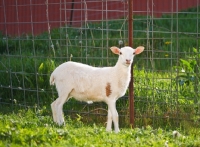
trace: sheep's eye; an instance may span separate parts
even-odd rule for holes
[[[120,55],[122,55],[122,52],[120,52]]]
[[[135,55],[135,52],[132,54]]]

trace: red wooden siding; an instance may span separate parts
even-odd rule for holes
[[[62,26],[66,24],[68,25],[79,26],[83,25],[85,21],[96,21],[94,22],[110,19],[125,17],[127,14],[127,4],[128,0],[106,0],[108,1],[96,0],[48,0],[48,9],[49,23],[52,28]],[[10,35],[33,34],[35,35],[48,30],[46,11],[47,6],[45,5],[46,0],[0,0],[0,30],[5,34]],[[174,13],[181,10],[196,6],[200,4],[200,0],[133,0],[133,8],[134,14],[150,15],[152,14],[157,17],[161,16],[164,13]]]

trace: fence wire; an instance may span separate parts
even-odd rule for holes
[[[122,47],[128,45],[128,0],[45,0],[37,1],[31,0],[27,1],[17,0],[1,0],[0,5],[1,17],[0,22],[0,108],[2,112],[10,112],[28,108],[43,109],[45,107],[50,111],[50,103],[54,101],[57,97],[57,93],[54,87],[49,86],[49,77],[52,71],[60,64],[67,61],[75,61],[99,67],[106,66],[114,66],[118,58],[110,52],[109,48],[112,46]],[[145,51],[134,59],[134,84],[135,126],[140,127],[150,125],[157,127],[176,127],[199,126],[200,116],[200,78],[199,74],[200,66],[200,41],[199,37],[200,15],[200,0],[183,1],[185,0],[168,0],[160,2],[159,0],[151,0],[143,1],[133,0],[133,40],[134,48],[141,45],[145,47]],[[71,99],[65,104],[64,109],[66,116],[77,117],[77,113],[82,116],[83,121],[90,123],[97,122],[103,123],[106,121],[107,107],[104,103],[95,103],[91,105]],[[126,95],[117,101],[117,106],[121,126],[129,126],[129,112],[128,89]]]

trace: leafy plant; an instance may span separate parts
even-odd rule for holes
[[[49,82],[51,72],[55,69],[55,64],[53,60],[47,59],[46,61],[42,62],[38,68],[38,76],[39,74],[38,79],[39,77],[38,82],[39,88],[43,89],[47,89],[49,88],[49,84],[48,80]]]
[[[195,94],[195,103],[199,102],[198,101],[199,96],[200,76],[199,71],[200,73],[200,52],[195,48],[193,48],[192,51],[192,53],[187,53],[190,54],[186,56],[186,59],[180,59],[180,66],[177,67],[177,65],[175,68],[180,71],[181,69],[181,74],[176,77],[176,79],[179,85],[181,86],[181,87],[183,91],[185,87],[187,88],[191,84],[193,86],[193,90]],[[193,55],[190,55],[191,54]]]

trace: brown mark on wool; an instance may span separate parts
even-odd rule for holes
[[[111,95],[112,91],[111,92],[111,87],[110,83],[107,83],[107,84],[105,88],[106,92],[106,96],[109,97]]]

